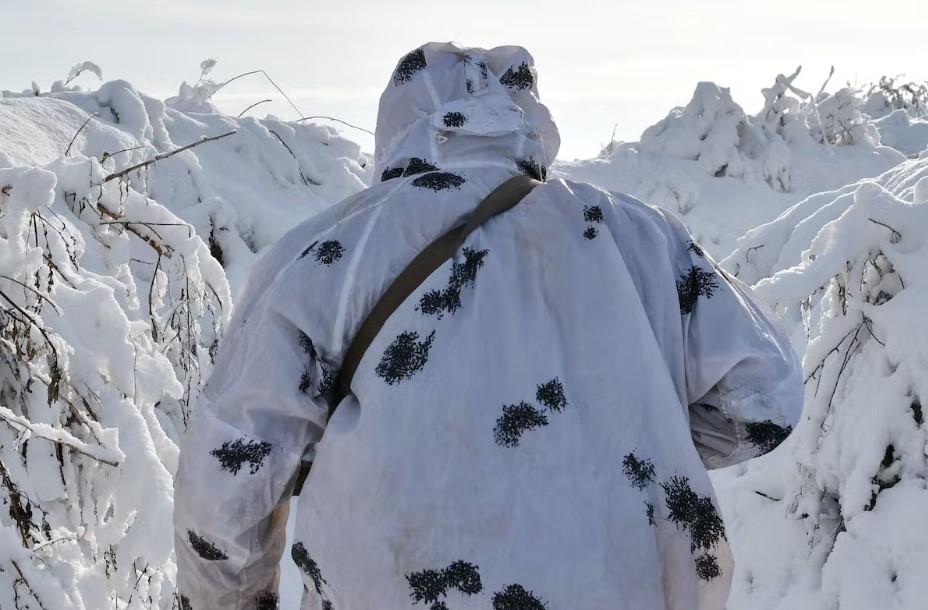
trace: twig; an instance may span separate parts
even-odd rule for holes
[[[101,158],[101,161],[107,160],[106,159],[125,152],[128,152],[145,148],[145,146],[138,146],[129,148],[122,149],[113,153],[104,152]]]
[[[46,610],[38,596],[25,577],[22,571],[16,561],[11,559],[11,563],[16,570],[19,576],[22,581],[27,587],[32,594],[39,606],[40,610]]]
[[[74,143],[79,135],[87,125],[87,124],[99,113],[95,112],[89,116],[74,135],[67,148],[64,155],[66,158],[69,154],[71,147]]]
[[[169,246],[157,242],[149,237],[145,236],[137,229],[133,228],[132,224],[146,224],[142,222],[135,222],[130,224],[124,224],[126,230],[131,232],[144,241],[157,252],[160,256],[164,256],[169,258],[172,251]],[[121,216],[102,205],[102,203],[98,203],[97,207],[101,214],[117,220],[121,218]],[[151,231],[158,235],[156,231]]]
[[[187,223],[182,222],[174,223],[164,223],[140,221],[132,221],[116,220],[114,221],[108,221],[97,223],[101,225],[130,225],[137,224],[145,226],[183,226],[188,228],[188,238],[192,238],[194,230],[192,226]]]
[[[220,84],[216,90],[212,93],[210,97],[232,82],[238,79],[255,74],[262,74],[278,91],[282,95],[301,118],[304,116],[303,114],[290,98],[273,80],[264,70],[255,70],[253,71],[247,72],[234,77]]]
[[[195,142],[169,152],[160,154],[151,159],[105,177],[104,182],[106,182],[123,177],[134,171],[168,158],[179,153],[208,142],[221,139],[237,133],[233,130],[217,136],[205,137]]]
[[[5,275],[0,275],[0,278],[16,283],[24,288],[29,290],[35,294],[40,298],[52,305],[60,317],[64,314],[59,307],[52,301],[46,296],[37,290],[15,279]]]
[[[872,218],[869,218],[870,221],[874,223],[882,226],[890,230],[893,234],[892,239],[895,240],[891,243],[895,243],[901,239],[901,234],[896,230],[890,226],[884,223],[878,221]]]
[[[153,296],[155,288],[155,284],[160,267],[162,256],[159,254],[152,276],[149,293],[149,314],[151,319],[153,340],[157,342],[158,340],[158,332],[153,303]]]
[[[340,119],[328,116],[318,115],[313,115],[315,116],[302,117],[295,122],[301,122],[314,119],[324,119],[334,121],[345,125],[352,128],[363,131],[373,136],[377,135],[369,130],[349,123]]]
[[[296,162],[298,171],[305,186],[312,184],[316,186],[320,186],[320,183],[307,177],[303,172],[298,159],[291,148],[287,145],[281,137],[276,131],[269,129],[269,132],[275,136],[281,144],[285,147]]]
[[[108,459],[98,455],[94,455],[93,446],[82,442],[65,430],[60,428],[55,428],[46,424],[50,428],[62,434],[61,438],[56,438],[44,434],[38,431],[34,424],[27,419],[17,415],[6,407],[0,406],[0,418],[13,427],[27,430],[39,438],[68,447],[99,462],[107,464],[114,467],[119,466],[120,462],[113,459]],[[101,445],[98,447],[105,452],[112,452],[112,450]]]
[[[241,118],[244,114],[253,108],[261,104],[271,102],[271,99],[265,99],[250,105],[237,115],[237,118]]]
[[[45,547],[58,542],[67,541],[73,541],[78,539],[74,537],[62,537],[55,539],[46,541],[32,548],[31,551],[33,553]]]

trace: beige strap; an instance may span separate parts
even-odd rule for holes
[[[341,400],[351,392],[350,386],[358,366],[366,351],[391,315],[432,273],[453,257],[464,241],[473,231],[489,219],[514,207],[541,182],[524,175],[518,175],[503,183],[488,195],[477,207],[466,222],[438,238],[421,251],[397,277],[380,298],[360,327],[346,353],[335,387],[335,395],[330,398],[330,417]],[[309,469],[309,464],[304,462],[298,475],[294,495],[299,495]]]

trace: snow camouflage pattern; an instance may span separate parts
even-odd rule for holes
[[[548,167],[557,152],[557,130],[537,96],[537,77],[530,54],[514,46],[484,51],[431,43],[407,56],[391,79],[381,103],[375,160],[385,181],[323,212],[290,232],[258,263],[240,299],[217,363],[182,448],[175,488],[179,593],[192,610],[249,610],[269,604],[277,583],[290,495],[300,457],[312,449],[315,463],[303,490],[291,554],[305,579],[304,608],[328,610],[395,609],[594,610],[621,607],[637,610],[721,610],[728,595],[733,563],[706,469],[727,466],[771,450],[797,422],[803,389],[798,362],[767,311],[742,284],[721,274],[677,219],[630,197],[559,179],[539,186],[516,208],[485,223],[467,238],[464,246],[403,303],[371,344],[354,377],[353,390],[327,422],[329,386],[360,323],[390,282],[429,242],[458,225],[491,190],[522,170],[526,158]],[[454,111],[466,120],[444,121]],[[516,87],[499,83],[506,73]]]

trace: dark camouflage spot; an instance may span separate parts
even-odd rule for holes
[[[197,535],[188,529],[188,538],[192,548],[202,559],[209,561],[227,560],[228,556],[222,551],[214,545]]]
[[[250,473],[254,475],[263,464],[264,460],[270,453],[272,449],[272,444],[265,442],[247,441],[243,437],[234,441],[226,441],[220,448],[212,450],[210,454],[219,460],[221,469],[236,475],[246,461],[250,464]]]
[[[413,157],[415,158],[411,158],[403,174],[404,178],[405,177],[436,171],[440,168],[422,159]]]
[[[301,259],[306,257],[316,246],[318,243],[318,241],[314,241],[311,245],[306,248],[301,254],[299,258]]]
[[[417,309],[427,315],[434,315],[441,319],[445,313],[455,314],[461,307],[461,291],[463,287],[472,286],[475,282],[477,270],[483,266],[488,250],[475,251],[471,248],[465,247],[462,251],[464,262],[453,262],[447,287],[443,290],[431,290],[421,296]]]
[[[532,405],[526,402],[522,402],[517,405],[503,405],[503,414],[497,421],[494,431],[494,438],[497,445],[508,447],[517,447],[524,432],[540,427],[548,425],[548,420],[545,414],[538,410]]]
[[[705,554],[697,557],[695,561],[696,572],[698,577],[703,580],[710,581],[721,576],[721,570],[715,556],[709,554]]]
[[[440,598],[447,597],[448,590],[456,590],[466,595],[474,595],[482,592],[483,588],[477,565],[458,560],[442,570],[425,570],[409,574],[406,578],[411,590],[411,596],[414,603],[424,602],[430,604],[431,610],[446,610],[447,606]]]
[[[304,352],[310,356],[310,363],[314,364],[317,357],[314,345],[310,337],[302,331],[299,331],[299,345]]]
[[[532,591],[528,591],[518,584],[515,584],[507,586],[503,591],[495,593],[493,597],[493,610],[545,610],[547,606],[539,598],[534,595]]]
[[[557,377],[550,381],[538,386],[536,393],[536,399],[548,409],[557,412],[561,412],[567,405],[567,400],[565,395],[563,386]]]
[[[749,422],[746,424],[747,440],[760,448],[762,454],[769,453],[783,442],[789,435],[792,431],[792,426],[780,426],[769,420],[759,422]]]
[[[397,168],[388,168],[383,171],[381,177],[381,181],[385,182],[391,179],[397,178],[402,176],[404,171],[404,167],[399,167]]]
[[[318,388],[318,392],[314,398],[322,398],[326,400],[330,400],[335,389],[336,378],[337,376],[334,370],[330,366],[321,363],[322,379]]]
[[[427,188],[437,192],[444,190],[457,189],[466,182],[463,177],[453,173],[447,172],[433,172],[421,176],[412,181],[412,185],[419,188]]]
[[[254,609],[258,610],[278,610],[279,606],[279,599],[276,593],[268,591],[269,592],[264,592],[258,595],[255,600],[256,604]]]
[[[584,220],[591,223],[593,222],[602,223],[604,220],[603,212],[600,206],[584,206]]]
[[[192,606],[188,597],[183,595],[179,595],[179,610],[192,610]]]
[[[702,248],[698,244],[693,241],[690,241],[688,247],[688,251],[694,254],[699,257],[704,257],[704,252]]]
[[[393,81],[394,85],[398,86],[410,81],[416,72],[420,71],[426,67],[426,61],[424,53],[422,49],[416,49],[405,56],[400,62],[395,72]]]
[[[678,279],[676,283],[681,313],[685,315],[692,313],[700,295],[710,299],[719,287],[715,274],[707,271],[697,266],[691,266],[689,272]]]
[[[444,571],[443,575],[448,587],[453,588],[468,595],[473,595],[481,592],[483,588],[477,566],[463,561],[456,561],[447,567]]]
[[[515,71],[511,66],[500,79],[501,83],[513,91],[520,91],[532,87],[534,83],[534,77],[527,63],[523,62]]]
[[[310,389],[312,381],[309,372],[304,371],[301,376],[299,387],[299,391],[304,394]]]
[[[388,384],[393,385],[403,380],[409,379],[424,367],[427,361],[430,348],[435,334],[434,330],[420,343],[418,333],[413,331],[407,331],[402,333],[387,347],[381,361],[376,368],[377,375],[384,379]]]
[[[646,502],[646,517],[647,515],[649,525],[653,526],[656,524],[654,516],[655,507],[653,503]]]
[[[710,498],[698,496],[690,487],[688,478],[680,476],[673,476],[668,483],[661,483],[666,495],[666,505],[669,512],[668,519],[676,525],[678,529],[688,532],[691,538],[691,550],[711,550],[720,540],[725,538],[724,524]]]
[[[584,231],[583,235],[587,240],[592,240],[597,237],[598,233],[597,229],[592,226],[590,226]]]
[[[344,252],[344,248],[338,240],[329,240],[320,244],[315,254],[315,260],[320,263],[328,266],[334,263],[342,257]]]
[[[534,159],[518,160],[516,164],[519,170],[524,174],[530,177],[543,182],[546,180],[547,170],[545,167],[539,164]]]
[[[644,490],[649,484],[653,482],[655,475],[655,469],[653,463],[648,459],[639,459],[633,452],[626,455],[623,460],[623,472],[628,479],[632,486],[640,490]]]
[[[311,558],[302,542],[297,542],[291,548],[291,556],[296,566],[313,581],[316,592],[320,595],[324,595],[322,585],[327,583],[322,576],[318,564]]]
[[[462,112],[447,112],[443,118],[443,122],[446,127],[453,128],[458,128],[463,126],[467,122],[467,118]]]

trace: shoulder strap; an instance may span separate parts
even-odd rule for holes
[[[387,289],[361,325],[346,353],[337,381],[329,412],[348,394],[356,369],[367,350],[388,319],[405,300],[437,269],[454,256],[469,234],[489,219],[512,208],[533,190],[541,182],[524,175],[518,175],[508,180],[491,192],[477,207],[466,222],[438,238],[421,251],[399,275]]]

